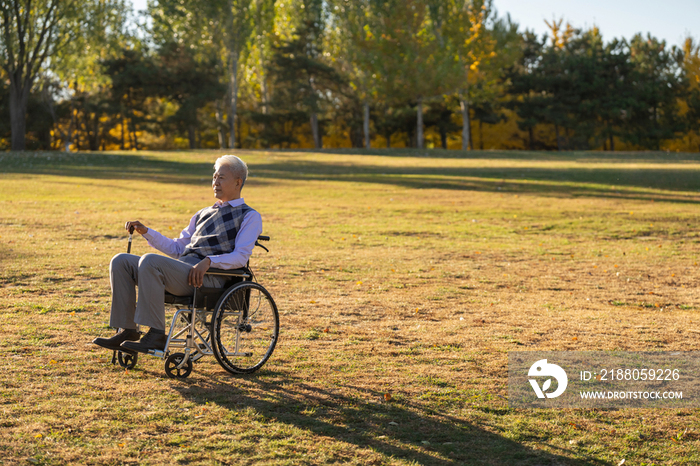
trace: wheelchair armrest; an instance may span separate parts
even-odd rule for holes
[[[248,270],[244,269],[233,269],[227,270],[215,268],[209,268],[206,272],[206,274],[216,275],[230,277],[234,277],[249,278],[250,274]]]

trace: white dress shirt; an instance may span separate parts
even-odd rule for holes
[[[262,222],[260,214],[254,210],[246,213],[235,240],[235,248],[233,252],[224,254],[207,256],[211,262],[211,267],[223,269],[233,269],[245,267],[253,250],[257,239],[262,232]],[[179,237],[175,239],[168,238],[156,231],[149,228],[143,236],[147,239],[149,245],[175,259],[180,257],[189,243],[196,226],[197,213],[191,219],[187,228],[183,229]],[[244,198],[228,201],[230,207],[236,207],[244,204]],[[218,200],[213,207],[219,207],[224,204]]]

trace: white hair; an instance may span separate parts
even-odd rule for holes
[[[219,158],[215,161],[214,169],[217,170],[221,167],[224,166],[228,167],[233,173],[234,175],[242,180],[242,187],[245,183],[248,175],[248,168],[246,164],[243,160],[238,157],[234,155],[224,155]]]

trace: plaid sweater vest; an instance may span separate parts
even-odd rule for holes
[[[232,208],[228,203],[220,207],[211,206],[200,210],[197,215],[195,230],[182,256],[194,255],[202,259],[207,256],[224,254],[233,252],[235,245],[235,240],[245,216],[249,212],[255,210],[244,204]]]

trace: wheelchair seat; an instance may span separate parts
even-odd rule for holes
[[[211,268],[205,273],[207,274],[228,277],[222,288],[214,287],[201,287],[197,289],[195,307],[205,309],[208,311],[212,311],[225,291],[235,284],[251,278],[250,270],[246,268],[225,270],[216,268]],[[164,303],[177,306],[192,306],[193,302],[193,296],[178,296],[165,292]]]

